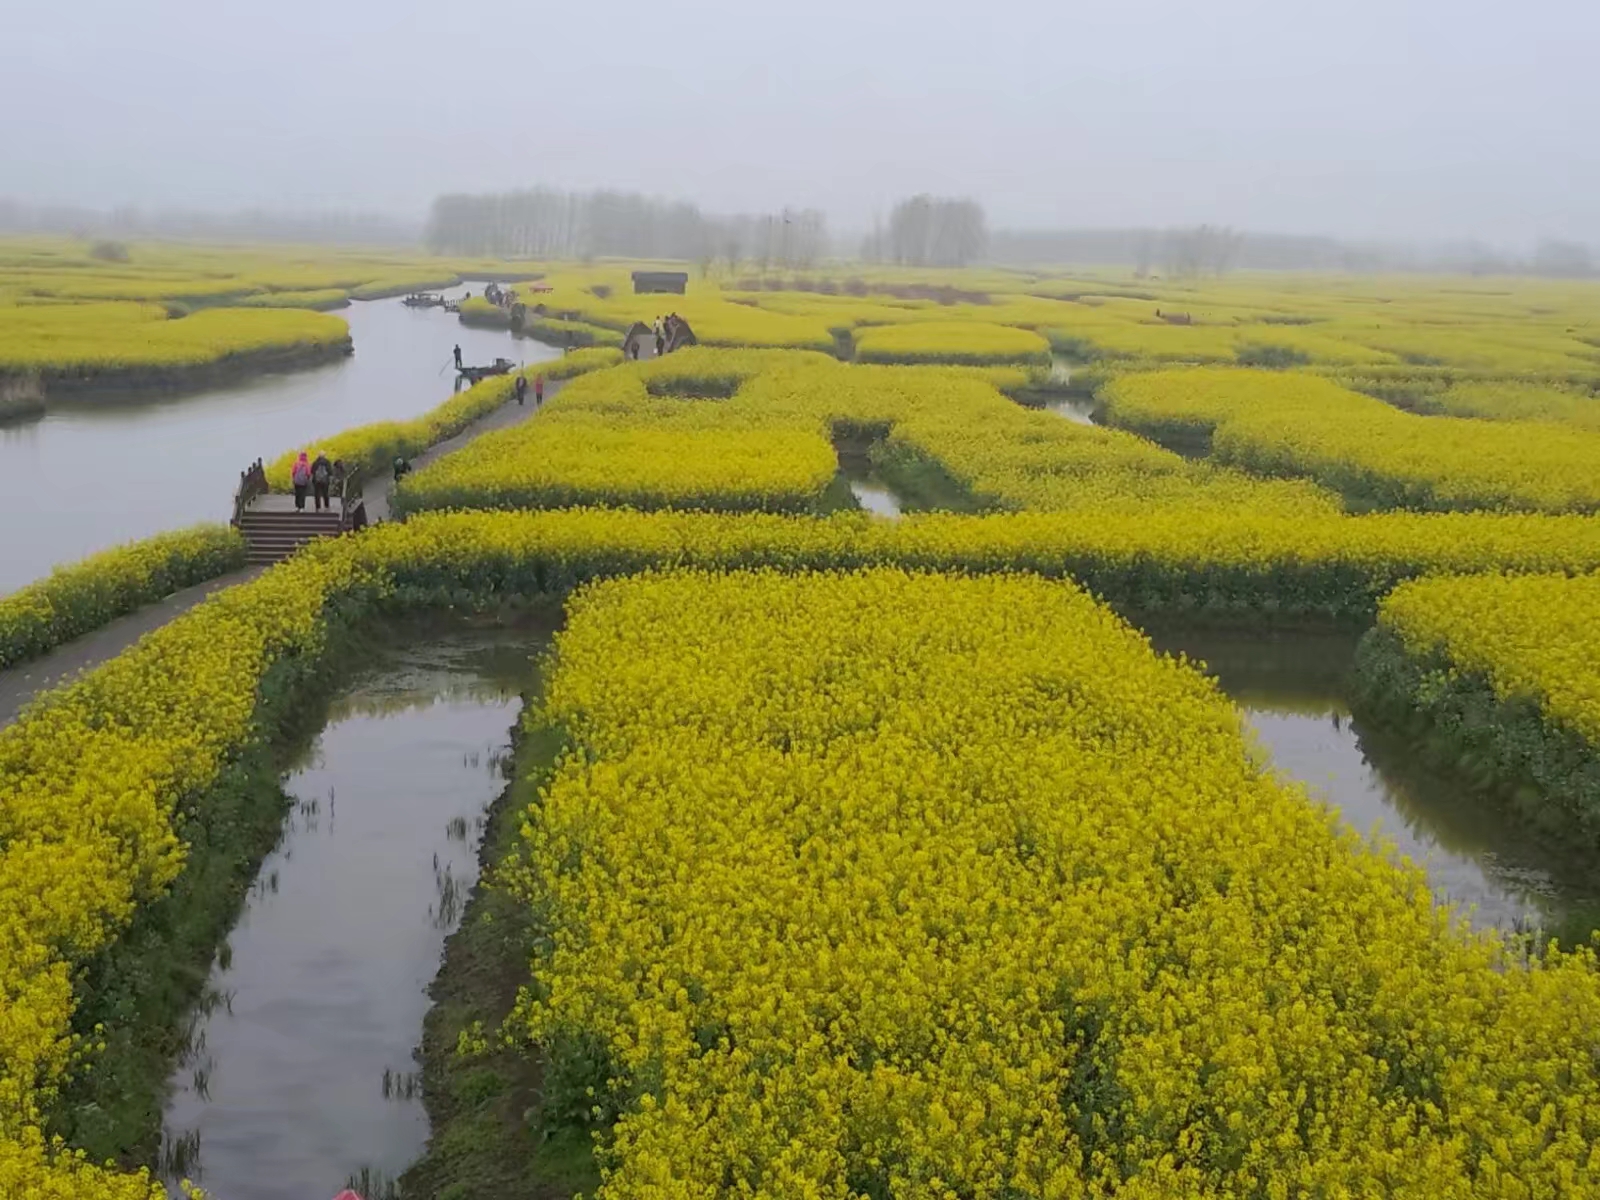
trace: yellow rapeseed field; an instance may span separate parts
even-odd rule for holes
[[[1261,474],[1306,475],[1362,503],[1380,507],[1593,512],[1600,508],[1600,433],[1532,422],[1500,422],[1414,415],[1312,375],[1255,371],[1195,369],[1133,374],[1116,379],[1103,391],[1110,417],[1119,424],[1156,433],[1187,429],[1211,431],[1217,460]]]
[[[597,1114],[607,1200],[728,1193],[814,1197],[1379,1196],[1516,1198],[1600,1194],[1600,975],[1591,951],[1537,953],[1500,933],[1475,934],[1431,900],[1421,874],[1339,829],[1322,807],[1265,772],[1232,706],[1189,665],[1162,658],[1109,610],[1223,619],[1374,619],[1418,661],[1486,681],[1584,739],[1600,737],[1600,502],[1596,289],[1585,284],[1260,275],[1188,281],[1049,271],[841,268],[692,277],[688,296],[634,296],[625,266],[550,263],[539,321],[607,335],[676,310],[707,345],[636,365],[598,349],[541,368],[549,379],[585,371],[539,414],[416,473],[396,499],[414,518],[323,543],[201,605],[0,728],[0,1196],[45,1200],[158,1200],[150,1177],[85,1163],[40,1133],[64,1083],[97,1049],[72,1026],[85,969],[186,866],[185,825],[296,671],[315,672],[345,627],[379,611],[576,593],[547,693],[527,720],[562,732],[567,748],[526,824],[514,889],[551,924],[509,1032],[539,1042],[561,1103]],[[0,241],[0,369],[81,372],[203,364],[246,350],[343,339],[343,322],[296,308],[400,292],[511,266],[359,252],[129,246]],[[116,550],[0,601],[0,656],[35,653],[238,553],[233,533],[205,529]],[[1006,397],[1042,386],[1049,353],[1094,360],[1113,417],[1145,432],[1209,435],[1214,460],[1192,462],[1129,430],[1079,426]],[[865,445],[891,484],[937,481],[970,514],[812,515],[838,503],[835,438]],[[505,378],[468,390],[418,420],[353,429],[318,448],[370,468],[431,443],[505,400]]]
[[[855,341],[857,359],[862,362],[987,364],[996,363],[1049,364],[1051,348],[1044,338],[1029,330],[981,322],[924,321],[908,324],[875,326],[858,332]]]
[[[0,598],[0,670],[38,655],[130,611],[190,585],[213,578],[245,565],[245,544],[237,532],[225,526],[205,525],[155,536],[95,554]]]
[[[93,374],[121,368],[173,368],[210,364],[230,355],[311,345],[338,345],[348,341],[348,328],[341,318],[297,309],[207,309],[173,320],[161,306],[128,302],[0,307],[0,371],[33,370],[59,374]]]
[[[1525,963],[1492,936],[1471,936],[1432,905],[1422,873],[1371,853],[1319,806],[1265,774],[1245,745],[1237,712],[1198,672],[1152,654],[1145,641],[1072,586],[1019,577],[937,578],[888,570],[859,575],[670,575],[596,585],[574,601],[545,699],[530,720],[564,730],[569,748],[527,819],[519,891],[551,926],[522,1007],[526,1031],[559,1061],[594,1064],[569,1086],[615,1129],[603,1157],[603,1200],[713,1195],[1142,1197],[1275,1195],[1514,1196],[1584,1194],[1600,1184],[1600,1063],[1592,1053],[1600,983],[1590,951]]]
[[[1429,578],[1403,584],[1382,601],[1379,624],[1398,635],[1408,650],[1423,659],[1442,656],[1457,670],[1476,673],[1487,679],[1500,699],[1522,698],[1534,702],[1548,718],[1600,746],[1600,575],[1588,574],[1574,578],[1563,575],[1493,575]]]
[[[0,1015],[0,1180],[11,1194],[95,1200],[144,1200],[149,1181],[101,1172],[43,1150],[37,1124],[82,1046],[70,1035],[75,968],[93,957],[184,865],[180,799],[199,797],[251,732],[263,674],[283,656],[314,665],[327,646],[327,613],[349,620],[372,607],[567,590],[589,579],[673,566],[831,568],[894,564],[935,571],[1074,573],[1101,591],[1260,610],[1263,600],[1292,611],[1367,612],[1395,581],[1430,571],[1468,571],[1490,565],[1542,572],[1600,569],[1600,528],[1589,518],[1392,515],[1322,520],[1057,513],[912,519],[891,525],[856,516],[817,520],[760,514],[646,513],[594,510],[433,515],[316,545],[255,581],[223,592],[0,729]],[[891,575],[856,598],[795,587],[758,590],[762,613],[738,617],[738,590],[724,594],[725,621],[708,601],[692,611],[729,649],[748,644],[756,656],[731,654],[725,662],[759,663],[770,636],[806,639],[837,668],[840,689],[884,668],[877,647],[905,666],[908,679],[939,678],[929,697],[968,696],[992,720],[949,744],[979,748],[1001,728],[1025,747],[1032,729],[1059,746],[1111,727],[1070,723],[1100,710],[1178,738],[1180,754],[1158,758],[1188,785],[1219,745],[1246,771],[1232,713],[1196,675],[1154,661],[1137,638],[1069,586],[994,580],[931,606],[925,640],[903,623],[921,584]],[[1426,937],[1376,972],[1394,991],[1394,1017],[1437,1022],[1394,1043],[1434,1048],[1413,1063],[1433,1087],[1445,1061],[1462,1067],[1447,1079],[1480,1091],[1456,1107],[1467,1143],[1435,1146],[1428,1122],[1375,1129],[1359,1104],[1327,1115],[1329,1130],[1370,1132],[1372,1144],[1343,1165],[1274,1145],[1241,1150],[1240,1168],[1269,1161],[1287,1171],[1363,1172],[1377,1159],[1435,1181],[1460,1167],[1461,1146],[1496,1138],[1492,1169],[1505,1178],[1539,1178],[1570,1158],[1573,1124],[1587,1121],[1588,1083],[1572,1083],[1559,1114],[1530,1134],[1526,1105],[1499,1099],[1514,1084],[1525,1099],[1546,1057],[1564,1052],[1562,1021],[1587,1022],[1590,969],[1575,959],[1531,971],[1487,969],[1499,952],[1487,943],[1475,951],[1441,933],[1423,898],[1406,909]],[[1389,914],[1394,896],[1419,885],[1373,858],[1365,869],[1372,892],[1352,893],[1352,911]],[[874,692],[839,691],[836,717],[896,714],[909,691]],[[894,716],[891,729],[931,735],[956,714],[931,701]],[[1278,1094],[1242,1078],[1228,1101],[1280,1121]],[[1305,802],[1250,774],[1249,795],[1310,820]],[[1155,847],[1147,811],[1128,839],[1076,838],[1115,851]],[[1174,1121],[1193,1107],[1162,1087],[1158,1054],[1144,1083]],[[1377,954],[1395,929],[1374,918],[1332,958],[1346,959],[1371,937]],[[1132,780],[1139,761],[1121,751],[1082,779]],[[971,1142],[973,1170],[1009,1169],[1022,1161],[993,1153],[987,1136]],[[662,656],[618,654],[617,681],[661,667]],[[1469,1019],[1458,1001],[1429,999],[1439,971],[1480,1016]],[[1239,845],[1276,854],[1312,843],[1248,836]],[[1342,879],[1367,858],[1352,852],[1316,861]],[[809,633],[837,629],[842,604],[857,642],[833,643]],[[941,759],[896,780],[950,776],[953,759]],[[1320,903],[1281,912],[1334,923],[1343,918]],[[1051,676],[1044,667],[1075,660],[1099,674]],[[1200,809],[1186,809],[1174,830],[1206,831]],[[1526,1006],[1526,1020],[1496,1024],[1499,1005]],[[1304,885],[1306,862],[1265,870]],[[883,756],[874,769],[912,772],[915,760]],[[1307,1015],[1285,1012],[1290,1028],[1328,1033]],[[1091,686],[1114,689],[1087,708],[1073,698]],[[1506,1049],[1509,1028],[1528,1038],[1527,1054]],[[791,693],[778,673],[767,678],[774,702]],[[1320,818],[1299,829],[1334,846]],[[1138,1155],[1167,1138],[1166,1130],[1129,1146]],[[1133,985],[1096,994],[1133,999]],[[1480,1042],[1451,1049],[1476,1029]]]
[[[383,472],[397,455],[410,457],[455,434],[479,418],[509,402],[518,373],[530,379],[542,374],[547,380],[563,380],[622,362],[621,351],[607,346],[576,351],[548,364],[539,364],[510,375],[488,378],[460,392],[421,416],[410,420],[378,422],[345,430],[305,448],[314,458],[318,452],[353,469]],[[292,490],[291,471],[299,450],[289,450],[266,468],[269,485],[277,492]]]
[[[1126,512],[1180,504],[1190,509],[1320,516],[1338,512],[1338,498],[1304,481],[1265,481],[1185,460],[1133,434],[1072,424],[1050,414],[1027,410],[1001,395],[985,374],[957,367],[882,367],[841,364],[821,354],[697,349],[591,376],[569,387],[533,421],[482,438],[408,480],[399,494],[404,507],[529,507],[612,502],[644,507],[803,509],[819,505],[836,467],[830,444],[836,426],[879,426],[888,436],[884,452],[904,465],[934,464],[984,508],[1045,510],[1079,508]]]

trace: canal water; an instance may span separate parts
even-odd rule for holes
[[[353,1177],[394,1178],[422,1153],[428,1130],[413,1060],[442,948],[477,877],[476,849],[486,808],[504,786],[503,767],[522,692],[535,680],[530,658],[548,646],[547,630],[454,631],[442,637],[434,629],[409,648],[393,649],[338,697],[323,732],[284,785],[295,804],[279,848],[263,863],[247,906],[208,982],[216,1001],[197,1017],[189,1054],[176,1072],[166,1118],[164,1161],[180,1160],[191,1178],[225,1200],[326,1199]]]
[[[106,392],[54,401],[43,417],[0,427],[0,510],[7,514],[0,538],[0,595],[10,592],[61,565],[116,544],[205,520],[227,521],[239,473],[258,456],[269,461],[290,448],[314,446],[316,439],[366,422],[413,418],[447,400],[453,387],[452,348],[459,343],[467,363],[490,363],[497,355],[528,363],[560,357],[557,349],[501,331],[467,328],[442,310],[409,309],[398,299],[355,303],[336,314],[348,321],[356,352],[345,360],[309,370],[268,376],[224,388],[175,397],[128,397]],[[482,285],[469,285],[446,293],[455,296]]]
[[[1261,749],[1285,778],[1304,784],[1315,798],[1332,806],[1358,834],[1376,834],[1425,870],[1438,900],[1458,906],[1476,924],[1517,932],[1535,929],[1583,941],[1600,923],[1600,873],[1593,860],[1538,837],[1509,817],[1503,805],[1422,764],[1408,743],[1352,717],[1350,680],[1358,634],[1349,633],[1231,633],[1157,628],[1150,633],[1157,648],[1200,660],[1242,711]]]
[[[902,516],[903,506],[900,498],[879,475],[865,448],[836,446],[839,464],[838,479],[843,481],[848,488],[858,508],[876,517],[894,519]]]

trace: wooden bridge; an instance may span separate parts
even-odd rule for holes
[[[339,489],[330,491],[331,506],[318,512],[309,493],[305,509],[296,509],[293,496],[271,492],[261,459],[241,474],[239,487],[235,495],[232,523],[246,538],[248,563],[264,565],[278,562],[318,537],[337,536],[366,525],[362,473],[359,469],[348,472]]]

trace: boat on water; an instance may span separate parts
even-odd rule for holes
[[[402,302],[407,306],[422,308],[445,307],[447,302],[443,296],[429,293],[415,293],[405,296]]]
[[[459,376],[475,383],[485,378],[493,376],[501,376],[509,373],[515,365],[511,360],[501,357],[497,357],[492,365],[486,366],[463,366],[457,369]]]

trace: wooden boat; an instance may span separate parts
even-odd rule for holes
[[[501,376],[509,373],[515,365],[511,360],[501,357],[495,359],[493,364],[489,366],[463,366],[458,369],[458,374],[474,383],[491,376]]]
[[[447,303],[443,296],[425,293],[415,293],[404,297],[403,302],[406,306],[423,308],[438,307],[444,307]]]

